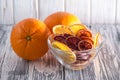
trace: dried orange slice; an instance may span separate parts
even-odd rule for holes
[[[98,32],[95,36],[94,41],[94,46],[95,48],[98,44],[98,40],[100,35]]]
[[[86,29],[82,29],[78,31],[76,35],[79,39],[80,38],[83,36],[88,37],[92,37],[92,33],[88,30]]]
[[[53,43],[52,41],[52,46],[55,48],[60,49],[62,52],[59,54],[58,55],[61,59],[62,57],[62,61],[63,60],[67,63],[74,63],[76,60],[76,56],[68,46],[60,42],[56,41],[54,41]],[[59,51],[57,52],[56,53],[56,54],[60,52]]]
[[[81,35],[80,40],[87,40],[93,44],[94,44],[94,42],[92,38],[90,37],[82,36]]]
[[[86,29],[86,26],[82,24],[73,24],[75,25],[71,25],[70,28],[74,35],[75,34],[76,35],[79,30],[82,29]]]
[[[53,33],[56,34],[63,34],[67,33],[68,34],[72,34],[72,32],[69,27],[62,25],[57,25],[53,27]]]
[[[60,42],[65,43],[66,37],[63,36],[65,35],[56,35],[54,38],[55,41],[59,41]]]
[[[80,51],[85,50],[92,49],[92,43],[90,41],[86,40],[83,40],[78,43],[78,47]]]
[[[78,50],[78,44],[80,40],[80,39],[74,36],[71,36],[67,38],[66,41],[67,46],[74,50]]]

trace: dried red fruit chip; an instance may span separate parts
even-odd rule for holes
[[[92,36],[91,32],[85,29],[82,29],[78,31],[76,35],[78,38],[81,38],[81,36],[92,37]]]
[[[81,35],[80,40],[86,40],[92,43],[93,45],[94,43],[94,42],[91,37],[82,36]]]
[[[87,50],[92,48],[92,43],[87,40],[83,40],[78,43],[78,48],[80,51],[83,50]]]
[[[66,43],[68,46],[69,47],[74,50],[80,50],[78,48],[78,44],[80,40],[79,38],[72,36],[71,36],[66,39]]]
[[[66,34],[65,32],[64,37],[67,38],[71,36],[73,35],[69,34]]]
[[[62,35],[56,35],[54,38],[54,40],[64,43],[65,43],[66,38]]]

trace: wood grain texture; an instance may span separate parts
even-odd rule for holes
[[[18,0],[20,1],[12,0],[0,0],[0,25],[5,24],[13,24],[19,22],[19,21],[29,17],[33,17],[38,18],[42,20],[43,20],[49,15],[57,11],[66,11],[75,14],[81,21],[83,23],[88,25],[93,24],[120,24],[120,8],[119,10],[120,4],[119,6],[120,2],[119,0],[96,0],[77,0],[58,0],[54,1],[44,0]]]
[[[1,78],[0,79],[3,80],[17,80],[15,79],[21,80],[25,80],[26,77],[25,72],[26,72],[28,68],[26,67],[27,63],[25,62],[26,61],[22,62],[23,60],[17,57],[14,53],[10,46],[10,41],[9,40],[10,36],[11,26],[7,27],[5,27],[7,28],[3,30],[6,30],[4,36],[6,36],[5,40],[4,37],[2,40],[6,42],[7,43],[5,43],[2,45],[0,46],[5,46],[5,48],[1,49],[5,51],[3,52],[5,53],[1,52],[0,55],[3,55],[4,53],[4,57],[2,58],[4,58],[2,62],[1,66],[0,70],[1,68]]]
[[[44,57],[37,61],[30,62],[29,65],[29,75],[30,75],[29,79],[38,80],[63,80],[63,75],[64,77],[63,73],[64,75],[63,70],[62,64],[61,66],[56,60],[51,54],[47,53]]]
[[[65,4],[65,11],[75,14],[81,21],[82,23],[86,24],[90,24],[90,0],[64,0],[66,1]]]
[[[18,0],[20,1],[14,0],[14,22],[16,23],[26,18],[37,17],[37,15],[38,11],[36,7],[37,5],[36,4],[36,0]]]
[[[120,0],[68,0],[54,0],[56,1],[45,0],[0,0],[0,80],[120,80],[120,53],[120,25],[103,25],[106,24],[116,24],[114,23],[120,24],[120,8],[119,10],[120,4]],[[30,61],[24,60],[17,56],[14,52],[11,47],[9,37],[10,39],[10,33],[13,25],[10,25],[15,23],[16,23],[25,18],[32,17],[39,18],[40,20],[44,20],[48,15],[57,11],[66,11],[74,14],[79,17],[82,23],[86,24],[93,30],[100,32],[106,41],[103,47],[96,58],[93,61],[86,69],[82,70],[74,71],[66,68],[61,65],[49,52],[43,57],[38,60],[34,61]],[[92,24],[104,24],[102,25],[90,25]]]
[[[115,14],[116,10],[115,12],[116,6],[116,0],[91,0],[91,24],[114,24],[115,22]]]
[[[63,80],[63,69],[62,65],[60,65],[50,53],[48,53],[42,58],[38,60],[34,61],[30,61],[24,60],[17,56],[13,50],[12,49],[10,45],[10,35],[12,27],[10,26],[8,27],[0,27],[0,34],[1,32],[0,37],[0,80]]]
[[[93,63],[91,63],[86,69],[82,70],[75,71],[65,68],[65,80],[96,80],[95,77],[95,75]]]
[[[120,0],[117,0],[116,4],[117,2],[116,6],[117,10],[116,8],[116,23],[119,24],[120,24],[120,8],[119,10],[120,6]]]
[[[34,61],[30,61],[24,60],[20,58],[15,54],[10,45],[10,39],[9,41],[10,34],[12,27],[10,26],[2,27],[1,25],[0,30],[0,80],[120,80],[120,53],[120,25],[115,26],[113,25],[92,25],[91,28],[94,31],[100,32],[103,37],[104,37],[105,41],[104,45],[98,54],[98,55],[88,67],[83,70],[74,71],[69,69],[65,68],[60,64],[58,62],[49,52],[42,58],[38,60]]]
[[[43,20],[49,15],[55,12],[60,11],[64,11],[64,0],[56,0],[52,1],[48,0],[39,0],[39,7],[38,5],[39,13],[39,19]]]
[[[115,27],[114,25],[92,25],[91,28],[94,32],[94,30],[100,32],[106,41],[105,41],[104,45],[100,51],[99,50],[98,56],[92,61],[94,62],[90,64],[86,69],[79,71],[75,71],[67,69],[65,69],[65,80],[120,80],[120,76],[119,78],[120,72],[120,68],[119,70],[120,64],[119,66],[120,62],[120,58],[119,56],[120,50],[118,50],[120,47],[119,48],[120,39],[118,38],[119,36],[120,30],[119,26]]]
[[[39,11],[38,6],[38,1],[40,0],[32,0],[31,3],[32,6],[30,7],[32,7],[33,17],[38,18],[39,18],[39,13],[38,15]]]
[[[13,24],[14,23],[13,14],[13,0],[0,0],[0,24]]]
[[[63,68],[55,59],[51,54],[47,53],[44,57],[45,58],[43,58],[38,61],[30,63],[29,65],[31,69],[28,71],[33,72],[29,74],[32,75],[31,78],[35,80],[63,80],[63,73],[64,75],[63,70]],[[64,11],[64,0],[57,0],[53,1],[45,0],[39,0],[38,3],[38,18],[43,21],[47,16],[55,12],[60,11]],[[35,77],[32,77],[33,75]]]
[[[118,40],[118,35],[117,31],[118,29],[113,25],[104,25],[102,26],[97,26],[97,27],[96,31],[100,31],[101,35],[102,34],[106,41],[104,46],[98,56],[98,58],[100,66],[99,70],[100,72],[100,73],[95,75],[99,76],[99,80],[118,80],[120,79],[119,75],[120,75],[119,71],[120,73],[119,67],[120,67],[119,63],[120,64],[119,52],[120,53],[118,49],[120,40]],[[94,30],[95,25],[93,28]],[[103,72],[101,71],[102,69],[103,71]]]
[[[3,44],[6,44],[6,40],[2,40],[6,38],[5,34],[4,36],[5,32],[5,31],[2,30],[0,26],[0,77],[1,79],[2,66],[4,59],[5,54],[5,50],[6,48],[4,47],[7,47]]]

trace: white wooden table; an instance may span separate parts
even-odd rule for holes
[[[66,68],[61,65],[51,54],[47,54],[42,58],[38,60],[34,61],[27,61],[20,58],[14,53],[11,47],[9,37],[10,39],[10,34],[12,27],[10,26],[0,26],[0,80],[120,80],[120,25],[96,25],[88,26],[93,30],[100,31],[100,32],[106,40],[107,42],[98,54],[98,55],[94,60],[86,69],[82,70],[74,71]]]

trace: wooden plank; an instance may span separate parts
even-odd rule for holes
[[[120,25],[117,25],[116,28],[117,31],[115,32],[117,33],[116,38],[116,43],[115,41],[116,47],[115,45],[116,51],[114,52],[118,53],[118,57],[119,59],[115,59],[117,60],[117,64],[116,61],[114,59],[114,61],[117,65],[115,66],[118,67],[118,70],[120,76],[120,70],[119,67],[120,69],[120,60],[119,60],[120,58],[120,53],[119,55],[120,51]],[[119,75],[118,78],[118,80],[120,79],[120,77]],[[117,46],[118,46],[118,47],[117,48]]]
[[[95,80],[95,77],[94,66],[92,62],[88,67],[83,70],[75,70],[77,71],[73,70],[72,70],[65,68],[65,80]]]
[[[33,76],[28,78],[30,79],[39,80],[63,80],[63,75],[64,77],[63,73],[64,74],[62,65],[58,63],[56,59],[48,52],[44,57],[39,60],[35,62],[30,62],[29,67],[30,68],[29,71],[30,72],[29,75]],[[40,20],[44,20],[47,16],[55,12],[60,11],[64,11],[64,0],[57,0],[53,1],[53,2],[48,0],[44,1],[45,0],[41,0],[39,1],[38,2],[38,6],[39,4],[38,8],[39,12],[38,11],[39,18]],[[61,6],[58,6],[59,5]]]
[[[5,31],[2,30],[0,26],[0,77],[1,79],[2,66],[4,59],[6,47],[6,43],[7,44],[5,39],[6,39]]]
[[[65,68],[65,80],[96,80],[95,77],[94,65],[93,61],[88,67],[82,70],[72,70]],[[98,58],[95,58],[95,62],[97,59]],[[88,26],[89,28],[91,27],[89,26]]]
[[[4,28],[6,27],[1,28],[0,26],[0,33],[2,34],[0,38],[0,79],[3,80],[29,80],[27,79],[32,80],[30,79],[37,80],[72,80],[70,79],[79,80],[119,80],[120,78],[120,68],[119,70],[120,64],[120,42],[120,36],[119,38],[120,32],[120,27],[119,25],[115,27],[114,25],[92,25],[91,28],[94,32],[94,30],[100,32],[105,39],[106,41],[104,44],[103,48],[101,50],[98,54],[98,55],[94,60],[86,69],[82,70],[75,71],[65,68],[63,68],[61,64],[58,63],[52,55],[48,53],[42,58],[38,60],[34,61],[27,61],[20,58],[14,53],[10,46],[9,35],[10,37],[11,26]]]
[[[33,0],[31,1],[32,5],[31,7],[32,7],[33,16],[36,18],[40,18],[39,17],[38,11],[39,13],[38,6],[38,0]]]
[[[60,65],[54,57],[49,53],[48,53],[42,58],[38,60],[34,61],[27,61],[22,59],[18,57],[12,49],[10,45],[10,41],[9,38],[12,27],[7,27],[6,28],[7,32],[5,32],[5,37],[2,38],[2,43],[0,43],[0,79],[3,80],[29,80],[27,79],[32,80],[30,79],[37,80],[62,80],[63,78],[63,69],[62,65]],[[0,30],[1,34],[3,33]],[[9,28],[9,30],[7,29]],[[1,37],[0,39],[1,41]]]
[[[116,44],[115,47],[117,52],[120,52],[120,25],[117,25],[116,28],[116,33],[115,31],[116,35],[115,41],[116,39],[115,44]],[[119,59],[120,58],[120,54],[118,54]],[[118,46],[118,47],[117,48],[117,46]]]
[[[118,50],[119,46],[120,40],[116,40],[118,39],[118,35],[117,30],[118,32],[120,29],[119,27],[119,30],[117,28],[113,25],[103,25],[95,26],[97,25],[93,26],[92,25],[92,29],[93,29],[101,33],[105,40],[104,46],[103,47],[99,53],[98,56],[98,62],[97,60],[94,62],[98,63],[97,62],[99,63],[99,67],[96,63],[95,66],[95,73],[96,71],[95,75],[97,76],[96,79],[97,80],[104,80],[102,79],[107,80],[118,80],[120,79],[119,74],[120,76],[120,69],[119,71],[120,64],[119,66],[120,62],[120,58],[118,53],[120,53],[120,50]]]
[[[61,64],[59,64],[56,60],[51,54],[47,53],[44,57],[37,61],[30,62],[29,67],[29,76],[30,74],[29,79],[38,80],[63,80],[63,75],[64,77],[63,72],[63,66],[62,68]]]
[[[91,24],[114,24],[115,22],[115,14],[116,4],[116,0],[91,0]]]
[[[49,15],[55,12],[60,11],[64,11],[64,0],[56,0],[52,1],[46,0],[39,0],[39,8],[38,6],[39,12],[39,19],[43,20]]]
[[[116,6],[117,10],[116,8],[116,23],[119,24],[120,24],[120,8],[119,10],[120,6],[120,0],[117,0],[116,4],[117,2]]]
[[[14,23],[13,16],[13,0],[0,0],[0,24],[13,24]]]
[[[38,11],[36,6],[37,6],[36,2],[38,1],[36,0],[20,0],[18,1],[14,0],[14,15],[15,23],[19,22],[19,21],[24,19],[27,18],[33,17],[37,17],[37,15]]]
[[[23,80],[27,79],[28,75],[27,74],[28,68],[29,70],[28,66],[29,66],[27,61],[25,61],[21,59],[17,56],[16,55],[13,51],[10,46],[10,42],[9,38],[11,29],[11,26],[7,27],[6,28],[7,32],[5,34],[6,38],[3,38],[3,41],[5,41],[4,45],[0,45],[4,48],[0,49],[2,50],[1,55],[5,54],[3,55],[5,56],[2,56],[3,59],[1,65],[0,63],[1,67],[0,69],[1,71],[0,77],[1,75],[0,79],[3,80],[9,80],[7,79],[12,80],[17,80],[15,79],[19,80]],[[5,44],[5,48],[4,46]]]
[[[81,21],[82,23],[86,24],[90,24],[90,0],[66,0],[65,8],[67,9],[64,9],[68,12],[75,14]]]
[[[66,69],[65,70],[65,80],[72,80],[70,79],[79,80],[118,80],[120,79],[119,74],[120,76],[120,68],[119,70],[120,64],[120,58],[119,56],[120,50],[117,49],[120,48],[119,43],[120,45],[120,38],[118,41],[118,34],[120,33],[120,28],[119,28],[120,26],[116,28],[114,25],[92,25],[91,28],[93,31],[97,31],[100,32],[105,39],[106,41],[103,46],[102,48],[95,59],[94,58],[93,63],[89,65],[86,69],[78,71],[74,71]],[[118,31],[119,33],[117,33]]]

